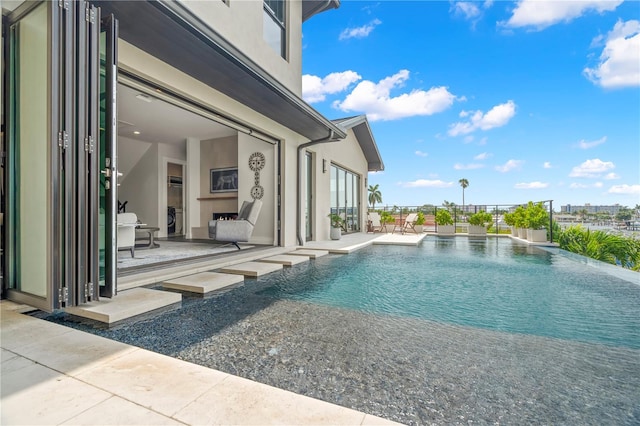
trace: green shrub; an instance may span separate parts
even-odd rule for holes
[[[530,229],[537,230],[544,229],[548,227],[549,223],[549,215],[547,211],[544,207],[542,202],[534,204],[530,200],[524,212],[524,220],[523,227]]]
[[[558,239],[559,247],[565,250],[601,261],[637,271],[640,271],[640,242],[637,238],[629,237],[599,230],[592,231],[579,225],[575,225],[561,231]]]
[[[416,225],[424,225],[425,221],[426,221],[424,213],[421,211],[420,210],[417,214],[416,219],[414,223]]]
[[[484,227],[492,222],[492,215],[489,213],[485,211],[480,211],[470,216],[468,221],[470,225],[482,226]]]
[[[453,220],[448,210],[444,209],[438,209],[435,215],[435,221],[437,225],[453,225]]]

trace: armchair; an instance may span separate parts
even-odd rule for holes
[[[126,249],[130,250],[132,259],[134,257],[135,241],[135,229],[137,225],[137,215],[134,213],[119,213],[117,216],[117,250]]]
[[[208,225],[209,237],[214,240],[224,242],[230,242],[240,249],[238,242],[248,242],[252,234],[256,222],[262,206],[262,203],[258,198],[252,202],[244,202],[238,214],[238,218],[235,220],[221,221],[223,220],[209,220]]]

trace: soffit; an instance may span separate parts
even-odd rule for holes
[[[339,137],[345,137],[344,133],[330,121],[281,84],[205,24],[178,2],[140,1],[96,1],[92,3],[102,8],[102,15],[113,13],[119,22],[119,35],[122,39],[271,119],[312,140],[326,138],[332,129]]]
[[[365,114],[360,116],[350,117],[341,119],[333,120],[336,125],[346,131],[352,129],[364,155],[368,163],[368,171],[380,171],[384,170],[384,165],[372,132]]]
[[[335,9],[339,8],[340,4],[340,0],[302,0],[302,18],[303,22],[307,20],[316,14],[321,13],[330,9]]]

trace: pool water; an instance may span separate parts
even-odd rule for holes
[[[636,285],[566,257],[561,250],[550,251],[514,243],[505,239],[475,240],[460,238],[456,239],[435,239],[424,242],[419,248],[396,246],[375,246],[284,277],[272,276],[264,279],[273,284],[262,293],[272,297],[306,301],[368,312],[411,317],[482,328],[635,348],[640,348],[640,273]]]
[[[628,275],[556,249],[545,250],[512,243],[509,239],[468,240],[464,238],[441,239],[429,237],[419,247],[375,246],[347,255],[330,255],[255,279],[246,279],[243,285],[226,292],[203,298],[185,294],[181,308],[150,318],[106,330],[73,321],[63,314],[46,315],[47,319],[218,370],[406,424],[523,424],[640,425],[640,285],[633,272]]]

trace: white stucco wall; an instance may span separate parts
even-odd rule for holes
[[[313,157],[315,172],[315,181],[314,185],[315,193],[313,208],[313,219],[312,226],[314,240],[329,240],[330,224],[328,216],[331,204],[330,195],[330,176],[331,164],[334,164],[352,172],[360,177],[360,222],[362,231],[366,231],[366,212],[367,202],[366,181],[368,174],[368,165],[353,132],[349,130],[346,139],[336,142],[321,144],[309,147],[308,151],[314,153]],[[323,173],[323,160],[326,160],[327,173]],[[303,201],[305,198],[305,192],[303,188]]]
[[[287,8],[286,19],[287,57],[283,58],[263,40],[263,0],[232,0],[225,2],[219,1],[183,1],[182,3],[192,11],[207,24],[271,75],[296,94],[301,97],[302,53],[302,9],[301,0],[286,1]]]
[[[199,102],[262,133],[280,141],[281,183],[281,245],[292,246],[297,244],[297,204],[299,188],[304,201],[304,181],[298,186],[298,146],[309,141],[304,137],[204,84],[197,80],[121,40],[119,40],[119,62],[121,67]],[[309,150],[316,153],[315,158],[316,181],[315,185],[314,232],[315,239],[329,239],[329,222],[327,216],[329,209],[329,173],[322,173],[322,159],[326,159],[328,164],[332,162],[359,175],[361,179],[361,224],[365,224],[366,216],[362,207],[366,207],[366,192],[364,188],[367,175],[367,164],[353,133],[349,132],[347,139],[339,142],[311,146]],[[269,201],[273,207],[272,222],[275,226],[277,198],[276,169],[270,171],[264,170],[261,175],[261,182],[266,181],[268,172],[275,185],[272,191],[267,191],[266,186],[263,202]],[[252,150],[238,147],[238,168],[244,167]],[[247,196],[254,182],[245,180],[250,188],[239,188],[239,203]],[[239,132],[237,140],[252,140],[252,136]],[[265,238],[271,234],[265,229],[257,232],[258,238]],[[273,146],[272,156],[274,160],[266,163],[276,165],[277,147]],[[256,150],[269,145],[262,141],[257,141]],[[304,220],[300,220],[301,233],[304,237]],[[277,236],[273,230],[272,238],[277,241]],[[267,159],[272,158],[265,152]],[[267,217],[261,215],[261,221]],[[204,215],[199,221],[205,221]],[[304,172],[300,178],[304,178]]]

